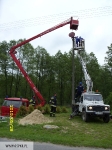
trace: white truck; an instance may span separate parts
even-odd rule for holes
[[[102,118],[105,123],[108,123],[110,119],[110,106],[105,104],[104,103],[103,98],[101,94],[97,92],[93,92],[92,90],[93,86],[93,83],[89,74],[88,73],[85,62],[83,60],[80,54],[80,51],[83,50],[84,50],[85,41],[83,40],[84,41],[80,41],[80,47],[76,46],[78,45],[77,43],[75,44],[76,48],[77,52],[78,51],[77,55],[79,59],[82,66],[82,71],[83,69],[84,76],[86,83],[87,88],[86,92],[83,92],[80,98],[74,101],[74,103],[72,105],[72,111],[73,111],[71,115],[71,117],[76,116],[74,115],[79,115],[79,113],[82,117],[83,121],[88,122],[90,118],[94,117],[98,117]]]
[[[110,119],[110,106],[105,104],[104,104],[102,95],[98,93],[90,92],[84,92],[86,93],[82,93],[81,98],[80,96],[79,103],[77,105],[79,106],[78,113],[81,113],[83,121],[88,122],[90,118],[94,117],[98,117],[102,118],[105,123],[108,123]]]

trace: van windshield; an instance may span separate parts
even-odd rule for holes
[[[7,106],[14,105],[12,106],[18,108],[22,105],[22,101],[12,101],[14,100],[10,101],[12,100],[8,101],[10,100],[5,100],[2,105],[3,106]]]
[[[84,95],[84,99],[91,101],[102,101],[103,100],[102,95]]]

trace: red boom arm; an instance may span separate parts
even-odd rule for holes
[[[40,93],[37,89],[36,87],[28,75],[25,71],[23,67],[22,66],[22,65],[18,59],[17,59],[15,55],[16,53],[15,49],[22,46],[23,45],[24,45],[29,42],[48,33],[59,28],[64,26],[68,24],[70,24],[70,29],[76,30],[78,29],[79,21],[77,20],[73,20],[72,16],[71,18],[66,21],[63,22],[43,32],[35,36],[20,43],[12,47],[11,48],[9,53],[16,64],[22,73],[32,89],[35,93],[35,94],[39,99],[41,102],[40,104],[43,106],[45,105],[45,101],[41,94]]]

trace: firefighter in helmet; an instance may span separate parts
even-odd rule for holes
[[[51,116],[55,117],[56,110],[57,102],[57,95],[55,93],[54,96],[51,97],[50,102],[51,108],[50,113],[50,117],[53,117]]]
[[[30,102],[30,105],[35,106],[35,96],[33,96],[29,102]]]

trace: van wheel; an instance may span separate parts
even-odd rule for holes
[[[106,124],[107,123],[110,121],[110,116],[107,114],[103,116],[103,120]]]
[[[82,111],[82,119],[83,121],[88,122],[89,120],[89,115],[85,112],[87,111]]]

